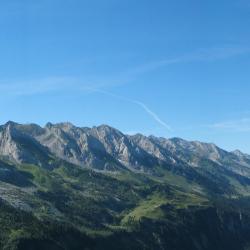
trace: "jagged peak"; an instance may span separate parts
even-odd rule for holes
[[[13,127],[19,125],[19,124],[15,122],[10,120],[11,121],[7,121],[4,125],[4,127]]]
[[[131,138],[138,139],[149,138],[151,137],[148,137],[140,133],[137,133],[133,135],[127,135]]]
[[[47,124],[46,122],[45,128],[50,129],[55,128],[59,129],[57,128],[64,130],[68,130],[74,128],[76,128],[76,126],[69,122],[65,122],[57,123],[54,124],[50,122],[48,122]]]
[[[1,131],[5,134],[9,136],[9,138],[10,138],[17,133],[17,127],[21,125],[12,121],[9,121],[7,122],[3,125],[1,127]]]
[[[98,126],[94,126],[93,128],[101,129],[110,130],[108,131],[113,130],[118,130],[106,124],[102,124]]]
[[[124,134],[122,132],[115,128],[105,124],[102,124],[102,125],[91,128],[93,129],[97,129],[95,130],[101,131],[105,133],[115,133],[117,135],[124,136]]]
[[[187,140],[177,137],[170,138],[170,139],[162,137],[158,137],[153,135],[147,136],[139,133],[132,135],[126,135],[117,129],[111,126],[104,124],[98,126],[90,127],[80,127],[76,126],[70,122],[53,123],[49,122],[43,127],[48,130],[55,128],[66,132],[72,129],[79,129],[88,134],[97,133],[102,136],[102,135],[113,134],[119,137],[125,137],[129,139],[148,139],[153,142],[157,142],[163,144],[175,147],[181,146],[182,147],[187,147],[191,149],[194,147],[199,147],[204,149],[208,149],[212,151],[218,151],[219,153],[228,152],[213,144],[215,143],[206,143],[198,141],[191,141]],[[32,130],[32,128],[40,129],[44,129],[38,125],[33,123],[25,124],[20,124],[13,121],[7,121],[4,125],[0,126],[1,130],[9,128],[11,133],[16,130],[20,132],[28,132]],[[236,155],[247,155],[238,150],[234,150],[236,151],[230,152]],[[100,132],[103,133],[104,134],[100,134]]]
[[[48,128],[49,129],[53,127],[55,125],[53,123],[49,122],[47,122],[45,126],[45,128]]]
[[[245,154],[239,150],[238,149],[231,152],[231,153],[239,157],[246,156],[246,154]]]

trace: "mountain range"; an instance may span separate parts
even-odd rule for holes
[[[34,124],[19,124],[10,121],[0,127],[0,249],[6,250],[53,249],[66,249],[79,250],[84,249],[103,250],[107,249],[124,250],[128,249],[209,250],[250,250],[250,156],[239,151],[228,152],[213,144],[196,141],[188,141],[178,138],[169,139],[139,134],[127,135],[112,127],[105,125],[91,128],[77,127],[70,123],[46,124],[44,128]]]

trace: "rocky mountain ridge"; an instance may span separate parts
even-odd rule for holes
[[[80,166],[94,169],[102,171],[118,171],[122,169],[128,169],[137,172],[143,172],[151,174],[155,174],[155,167],[160,166],[178,171],[180,166],[188,168],[203,168],[203,162],[208,161],[227,169],[242,176],[250,177],[250,157],[238,151],[228,152],[212,144],[195,141],[190,142],[179,138],[166,139],[153,136],[148,137],[140,134],[132,135],[126,135],[116,129],[106,125],[103,125],[91,128],[83,128],[77,127],[70,123],[63,123],[55,124],[49,123],[43,128],[35,124],[29,124],[23,125],[12,122],[8,122],[4,125],[0,126],[0,156],[4,157],[11,161],[18,163],[25,163],[38,165],[51,168],[50,164],[53,160],[54,156],[58,158]]]
[[[249,250],[250,240],[250,156],[239,151],[228,152],[212,144],[195,141],[191,142],[178,138],[169,139],[140,135],[126,135],[116,129],[106,125],[89,128],[79,128],[70,123],[48,124],[44,127],[33,124],[20,124],[9,122],[0,127],[0,249],[7,250],[45,249],[74,250],[90,249],[95,250],[113,249],[136,250],[168,249],[173,250],[219,250],[223,249],[234,250]]]
[[[123,166],[133,170],[148,170],[145,168],[150,168],[155,165],[168,164],[175,164],[178,160],[182,160],[191,166],[195,167],[199,167],[196,157],[210,160],[218,164],[222,164],[226,161],[234,161],[243,168],[250,168],[250,156],[239,151],[229,152],[221,149],[213,144],[194,141],[188,141],[178,138],[167,139],[150,136],[148,137],[140,134],[132,135],[126,135],[118,130],[106,125],[90,128],[83,128],[77,127],[70,123],[63,123],[55,124],[49,123],[43,128],[35,124],[31,124],[23,125],[12,122],[8,122],[4,125],[0,126],[0,155],[8,157],[16,162],[37,163],[30,153],[25,150],[25,142],[30,143],[34,150],[43,151],[47,153],[49,151],[58,157],[78,165],[102,169],[110,169]],[[187,159],[192,153],[193,159]]]

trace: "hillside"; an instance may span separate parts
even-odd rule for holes
[[[126,135],[116,129],[106,125],[90,128],[80,128],[68,123],[53,124],[49,123],[43,128],[35,124],[20,124],[9,122],[0,127],[0,249],[6,250],[15,249],[21,250],[34,249],[94,249],[125,249],[212,250],[246,250],[250,248],[250,156],[239,151],[228,152],[215,145],[196,141],[191,142],[178,138],[166,139],[138,134],[133,136]]]

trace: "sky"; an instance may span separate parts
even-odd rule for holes
[[[43,126],[49,121],[53,123],[68,121],[80,127],[108,124],[128,134],[141,133],[147,135],[151,134],[168,138],[175,137],[214,143],[227,150],[239,149],[246,153],[250,152],[250,0],[212,0],[208,1],[196,0],[67,0],[1,0],[0,8],[0,123],[3,124],[10,120],[20,123],[36,123]]]

